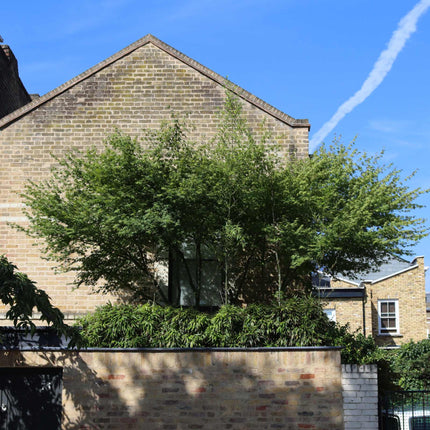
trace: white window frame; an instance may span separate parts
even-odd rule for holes
[[[399,313],[399,304],[398,299],[382,299],[378,301],[378,334],[383,336],[398,335],[400,334]],[[395,318],[395,328],[391,329],[382,329],[382,318]],[[381,308],[384,303],[388,305],[392,303],[394,304],[394,313],[387,312],[383,313]]]
[[[327,316],[330,321],[336,322],[336,309],[334,308],[327,308],[322,310],[324,311],[324,312]]]

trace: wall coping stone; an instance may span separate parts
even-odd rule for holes
[[[159,353],[163,353],[210,352],[271,352],[294,351],[332,351],[341,350],[342,347],[323,346],[295,347],[240,347],[236,348],[226,347],[209,347],[187,348],[98,348],[94,347],[86,348],[69,348],[62,346],[35,346],[13,347],[6,347],[0,344],[0,351],[46,351],[63,351],[86,352],[138,352]]]

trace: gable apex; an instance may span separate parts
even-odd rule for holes
[[[208,78],[223,86],[228,85],[229,89],[239,97],[270,115],[280,121],[294,128],[301,128],[310,129],[310,125],[308,119],[296,119],[279,110],[247,91],[189,57],[150,34],[147,35],[75,77],[49,92],[27,104],[21,108],[0,119],[0,130],[23,117],[28,113],[36,110],[40,106],[69,90],[71,88],[124,57],[147,44],[150,43],[197,71]]]

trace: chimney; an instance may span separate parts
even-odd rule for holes
[[[31,101],[31,98],[24,86],[19,76],[18,69],[18,64],[14,54],[9,46],[1,44],[0,47],[0,119],[17,109],[18,109]],[[1,43],[3,40],[0,35]]]

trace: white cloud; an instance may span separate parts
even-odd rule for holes
[[[401,19],[396,30],[393,33],[386,49],[380,54],[371,71],[359,90],[338,108],[334,115],[315,133],[310,141],[310,151],[314,150],[344,117],[367,98],[381,83],[390,70],[395,60],[409,38],[416,30],[416,24],[421,15],[423,15],[430,6],[430,0],[420,0],[412,10]]]

